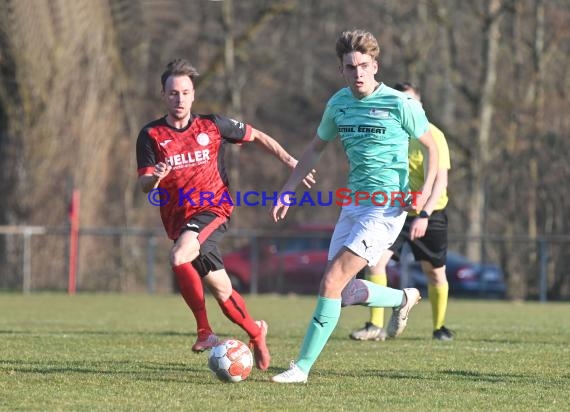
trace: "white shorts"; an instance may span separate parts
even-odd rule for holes
[[[383,253],[393,244],[403,227],[407,214],[401,207],[384,208],[376,206],[360,206],[350,205],[342,208],[339,218],[333,233],[329,249],[328,260],[331,261],[344,246],[359,256],[367,260],[370,267],[377,264]]]

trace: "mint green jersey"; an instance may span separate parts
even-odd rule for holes
[[[328,102],[316,134],[323,140],[330,141],[339,135],[349,162],[348,189],[354,202],[354,193],[360,191],[368,193],[385,192],[389,198],[393,192],[408,192],[408,148],[409,138],[418,138],[429,130],[428,120],[420,103],[407,95],[381,83],[374,92],[361,99],[355,98],[349,88],[340,89]],[[359,201],[364,205],[371,205],[372,201]]]

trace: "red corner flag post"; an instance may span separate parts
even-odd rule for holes
[[[72,198],[70,204],[68,214],[70,224],[69,251],[69,263],[68,286],[68,294],[75,294],[76,290],[77,259],[78,252],[79,232],[79,218],[80,196],[79,190],[73,189]]]

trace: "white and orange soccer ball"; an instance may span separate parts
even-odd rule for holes
[[[219,343],[211,349],[208,360],[208,365],[211,371],[221,380],[227,382],[239,382],[246,379],[249,375],[252,369],[253,363],[253,356],[251,351],[245,343],[235,339],[229,339]]]

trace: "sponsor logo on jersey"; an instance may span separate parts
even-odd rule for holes
[[[177,154],[172,155],[167,158],[168,163],[174,167],[182,167],[188,165],[202,164],[206,163],[210,160],[209,153],[210,152],[207,148],[203,150],[197,150],[192,152],[188,152]]]
[[[386,128],[381,126],[365,125],[359,125],[357,129],[358,132],[363,133],[370,133],[385,134],[386,130]]]
[[[370,134],[371,133],[382,134],[382,135],[386,133],[386,128],[382,126],[370,125],[339,125],[338,128],[339,133],[356,133],[354,132],[362,133],[366,133]]]
[[[244,129],[245,126],[244,123],[241,122],[232,118],[230,118],[230,122],[231,120],[233,124],[234,122],[234,125],[240,129]]]
[[[209,144],[210,140],[208,134],[204,133],[199,133],[196,138],[198,144],[202,146],[206,146]]]
[[[341,133],[351,133],[355,132],[356,128],[356,126],[352,125],[338,125],[338,131]]]
[[[369,111],[369,115],[372,117],[385,119],[390,118],[389,111],[373,108]]]

